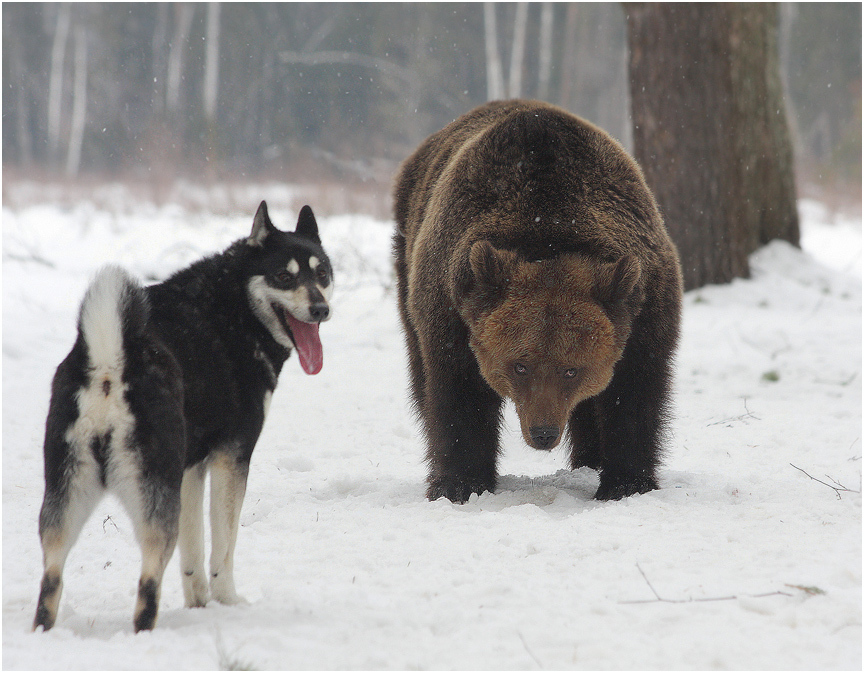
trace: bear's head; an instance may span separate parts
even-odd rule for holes
[[[470,344],[485,380],[500,396],[514,400],[524,439],[533,448],[547,450],[558,446],[572,410],[578,403],[603,391],[612,379],[614,367],[622,355],[634,320],[644,299],[639,259],[628,255],[610,263],[575,254],[562,254],[552,259],[527,261],[511,250],[497,249],[485,239],[471,245],[467,268],[455,290],[456,305],[470,330]]]

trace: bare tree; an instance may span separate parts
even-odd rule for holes
[[[66,165],[66,174],[70,177],[76,177],[80,167],[84,134],[86,122],[87,102],[87,72],[88,66],[87,29],[83,21],[79,21],[75,28],[75,65],[72,114],[69,147]]]
[[[537,97],[542,100],[546,100],[549,95],[549,89],[551,76],[552,56],[553,5],[549,2],[542,2],[540,27],[539,48],[538,81]]]
[[[791,149],[781,89],[776,51],[777,7],[773,4],[741,3],[636,3],[627,5],[630,54],[630,82],[635,152],[681,254],[685,288],[690,289],[709,283],[720,283],[749,275],[748,254],[770,238],[783,238],[797,245],[799,237]]]
[[[219,74],[220,11],[221,5],[217,2],[210,2],[207,7],[206,32],[206,45],[205,68],[203,100],[205,117],[212,123],[215,119],[218,94]]]
[[[503,71],[498,46],[495,4],[491,2],[484,2],[484,21],[487,82],[487,100],[496,100],[502,98],[506,92],[503,79]]]
[[[528,2],[519,2],[516,6],[510,64],[508,83],[508,96],[516,99],[522,95],[522,77],[526,34],[527,30]]]
[[[59,4],[51,55],[51,67],[48,96],[48,137],[49,155],[53,160],[58,156],[60,141],[60,128],[65,67],[65,58],[70,22],[70,7],[68,3]]]
[[[175,27],[174,36],[170,46],[166,88],[166,103],[168,111],[173,113],[178,111],[180,98],[180,90],[183,73],[184,56],[188,46],[188,35],[190,30],[195,9],[194,5],[187,3],[175,3]]]

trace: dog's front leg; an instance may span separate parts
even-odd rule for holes
[[[204,483],[206,475],[206,464],[202,462],[185,470],[182,485],[179,542],[182,582],[186,607],[205,607],[209,597],[209,591],[205,568],[203,513],[203,505]]]
[[[233,558],[238,532],[240,512],[245,494],[249,464],[232,451],[220,451],[212,455],[210,467],[211,473],[211,513],[212,547],[210,566],[210,586],[213,597],[221,603],[231,605],[246,601],[236,594],[233,573]]]

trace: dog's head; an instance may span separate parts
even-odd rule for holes
[[[296,348],[301,365],[307,374],[317,374],[323,365],[323,353],[318,333],[318,324],[330,318],[329,299],[332,293],[332,270],[329,259],[322,248],[314,215],[308,204],[301,209],[295,232],[283,232],[273,225],[268,215],[266,202],[262,201],[255,216],[251,233],[245,243],[252,248],[250,277],[246,286],[252,310],[278,343],[290,350]]]

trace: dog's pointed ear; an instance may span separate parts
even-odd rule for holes
[[[304,205],[299,214],[297,225],[295,233],[320,245],[320,241],[316,219],[310,206]]]
[[[262,247],[268,235],[272,232],[276,230],[269,217],[266,201],[262,201],[254,217],[251,234],[247,239],[247,243],[252,246]]]

